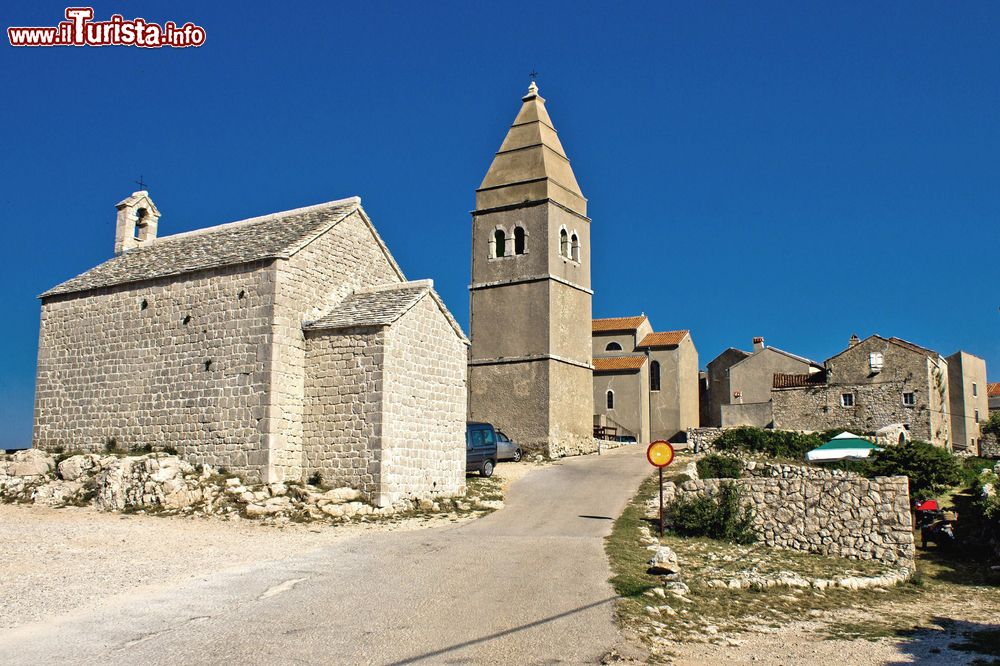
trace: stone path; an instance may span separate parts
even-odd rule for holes
[[[190,581],[135,592],[0,633],[0,663],[153,664],[202,663],[361,663],[384,664],[431,663],[593,663],[610,649],[627,650],[613,623],[613,597],[602,539],[650,469],[639,447],[627,447],[597,456],[567,459],[532,473],[510,486],[506,508],[481,520],[429,530],[367,534],[345,538],[308,553],[288,556],[260,564],[215,571]]]

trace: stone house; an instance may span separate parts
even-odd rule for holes
[[[593,451],[591,346],[588,336],[592,300],[590,231],[587,204],[536,85],[531,83],[517,115],[476,193],[476,208],[472,214],[472,272],[470,290],[469,420],[494,423],[526,450],[554,457]]]
[[[819,363],[774,347],[765,346],[764,337],[754,337],[752,353],[730,347],[707,364],[707,383],[704,394],[708,401],[706,412],[708,419],[701,424],[708,427],[726,427],[743,426],[770,427],[773,421],[771,393],[774,374],[796,374],[807,375],[820,372],[823,368]]]
[[[326,483],[357,487],[367,499],[383,506],[404,497],[458,493],[464,485],[467,339],[428,281],[408,282],[356,197],[168,236],[158,236],[159,211],[144,190],[118,203],[114,257],[42,294],[33,442],[37,448],[96,451],[108,446],[172,448],[189,461],[221,467],[255,481],[301,480],[319,472]]]
[[[968,453],[972,455],[978,454],[982,433],[979,426],[989,418],[988,386],[986,379],[986,365],[985,360],[962,351],[947,357],[952,446],[955,451]]]
[[[989,383],[987,386],[988,406],[988,410],[990,414],[997,411],[1000,411],[1000,383]]]
[[[776,374],[773,381],[772,402],[775,429],[818,431],[843,427],[859,434],[872,433],[891,424],[903,423],[912,438],[925,440],[941,446],[950,446],[953,441],[948,361],[936,352],[903,340],[873,335],[862,341],[853,336],[847,349],[826,360],[823,372],[807,374]]]
[[[697,427],[699,422],[699,372],[697,351],[688,330],[654,332],[648,317],[641,316],[596,319],[592,322],[593,384],[595,426],[614,429],[615,436],[632,438],[641,443],[662,439],[677,441],[687,429]]]

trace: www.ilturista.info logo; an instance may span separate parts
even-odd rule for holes
[[[182,27],[170,20],[161,25],[138,18],[127,20],[118,14],[112,15],[108,21],[92,21],[95,11],[90,7],[70,7],[65,10],[66,21],[62,21],[55,27],[8,27],[7,32],[11,46],[19,47],[86,46],[135,46],[145,48],[173,47],[178,48],[201,46],[206,41],[205,29],[188,21]]]

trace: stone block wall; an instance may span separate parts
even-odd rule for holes
[[[355,487],[369,500],[378,493],[381,477],[379,454],[382,432],[382,393],[386,334],[384,328],[309,332],[307,339],[303,434],[304,456],[302,475],[307,478],[318,471],[325,485]]]
[[[988,458],[996,458],[1000,459],[1000,443],[995,436],[986,434],[981,437],[979,444],[979,455]]]
[[[268,369],[267,344],[271,334],[270,319],[274,303],[274,271],[270,261],[203,271],[179,278],[167,278],[86,292],[48,297],[42,302],[34,422],[34,444],[41,449],[101,451],[110,440],[123,450],[146,445],[174,448],[190,462],[219,466],[256,479],[268,460],[264,441]]]
[[[269,447],[272,457],[269,467],[270,480],[297,479],[302,475],[303,447],[303,418],[306,345],[301,323],[316,318],[359,288],[404,281],[403,276],[359,211],[355,211],[289,258],[276,263],[276,287],[273,329],[273,347],[269,361],[270,391],[267,408]]]
[[[374,500],[380,506],[387,506],[401,499],[423,498],[433,495],[454,495],[464,491],[465,483],[465,459],[467,346],[455,332],[432,297],[428,294],[388,329],[384,368],[381,451],[382,478],[378,496]]]
[[[897,566],[910,568],[914,567],[914,546],[907,479],[903,477],[881,477],[869,479],[846,475],[836,475],[824,470],[810,470],[801,474],[785,472],[778,476],[758,476],[740,479],[716,479],[687,481],[678,486],[672,483],[665,485],[665,500],[700,494],[716,495],[723,484],[737,484],[743,492],[743,503],[754,510],[754,524],[763,543],[770,546],[812,552],[824,555],[867,560],[872,559]],[[773,469],[760,472],[771,474]]]
[[[774,429],[818,431],[842,427],[858,434],[873,432],[892,423],[908,423],[911,438],[943,444],[947,442],[947,435],[943,440],[932,430],[931,409],[927,399],[918,398],[916,406],[908,407],[902,404],[902,392],[913,390],[913,385],[903,380],[891,380],[886,382],[866,384],[837,384],[803,388],[776,389],[772,391]],[[849,392],[854,394],[855,407],[841,407],[841,394]]]
[[[714,443],[717,438],[722,435],[725,429],[718,427],[703,427],[701,428],[691,428],[687,430],[687,443],[689,449],[699,452],[704,452],[711,451]]]

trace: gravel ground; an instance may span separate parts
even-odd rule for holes
[[[857,608],[818,614],[816,618],[754,633],[743,633],[719,642],[727,644],[693,643],[677,644],[670,649],[674,664],[686,666],[705,666],[719,664],[752,664],[762,666],[790,666],[798,664],[841,664],[864,666],[899,664],[983,665],[996,663],[993,655],[978,652],[968,646],[970,635],[986,630],[995,633],[1000,629],[1000,599],[992,588],[970,587],[961,593],[935,596],[913,604],[872,602],[870,595],[860,595]],[[873,640],[862,638],[846,639],[829,637],[828,627],[846,622],[862,626],[870,625],[873,618],[900,617],[900,626],[906,626],[902,618],[914,617],[913,626],[921,627],[905,638],[889,637]]]
[[[158,517],[145,515],[101,513],[90,508],[69,507],[58,509],[0,503],[0,629],[8,629],[50,616],[57,615],[141,588],[153,588],[198,578],[211,572],[306,553],[340,539],[373,531],[421,529],[455,522],[455,518],[437,517],[365,524],[287,524],[278,528],[245,520],[229,521],[211,518]],[[495,474],[505,489],[515,481],[546,464],[505,462],[497,466]]]
[[[70,507],[59,509],[20,505],[0,505],[0,629],[7,629],[95,603],[142,588],[154,588],[190,580],[220,570],[287,557],[323,547],[331,542],[371,531],[409,530],[445,524],[456,520],[442,517],[410,519],[393,523],[349,524],[289,524],[282,527],[267,526],[245,520],[229,521],[211,518],[160,517],[103,513],[87,508]]]

